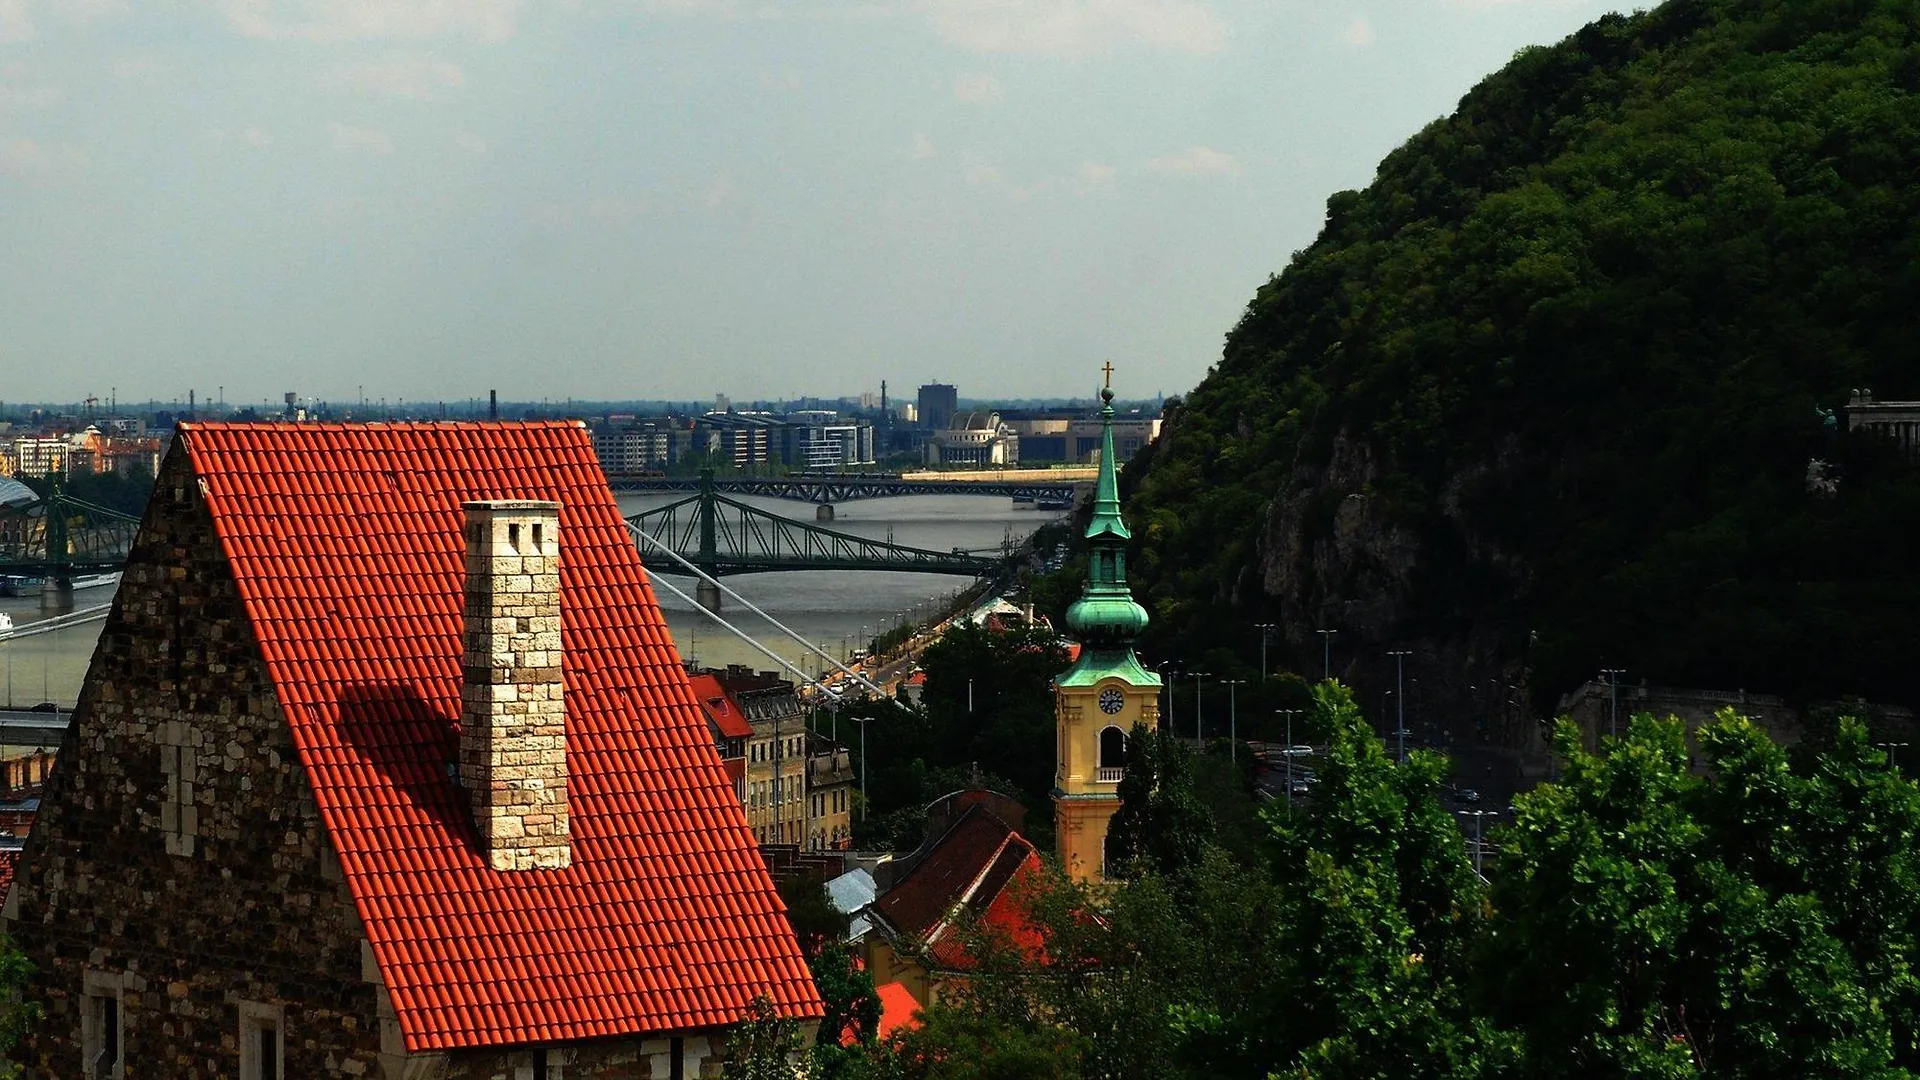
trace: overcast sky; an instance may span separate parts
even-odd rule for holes
[[[1377,161],[1526,44],[1552,42],[1616,5],[1596,0],[431,0],[0,0],[0,400],[173,397],[224,385],[230,402],[302,396],[464,399],[496,386],[506,399],[832,396],[941,379],[981,398],[1085,394],[1108,357],[1127,395],[1185,391],[1203,375],[1254,289],[1317,233],[1329,193],[1366,184]]]

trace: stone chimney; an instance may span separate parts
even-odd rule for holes
[[[466,559],[462,709],[458,775],[469,796],[482,844],[494,870],[521,870],[570,866],[570,837],[559,579],[559,506],[543,501],[491,501],[464,503]]]

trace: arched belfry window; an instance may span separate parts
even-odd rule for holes
[[[1099,767],[1103,769],[1119,769],[1124,767],[1126,736],[1118,726],[1109,726],[1102,730],[1099,737]]]

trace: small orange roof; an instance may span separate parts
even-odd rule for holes
[[[753,733],[751,725],[737,704],[727,692],[717,676],[709,672],[692,676],[690,680],[694,692],[710,720],[723,736],[730,738],[750,738]]]
[[[919,1022],[916,1015],[921,1008],[920,1004],[903,984],[897,981],[875,987],[882,1011],[876,1033],[878,1038],[885,1040],[896,1030],[918,1028]]]

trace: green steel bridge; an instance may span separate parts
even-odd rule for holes
[[[26,505],[0,505],[0,588],[15,587],[26,581],[39,581],[68,587],[75,578],[121,571],[139,524],[138,518],[64,495],[57,484],[48,498]]]
[[[985,555],[958,549],[942,552],[857,537],[813,525],[796,522],[721,495],[709,475],[704,477],[696,495],[628,518],[629,522],[710,576],[801,570],[884,570],[977,577],[992,576],[1006,564],[1009,554]],[[652,550],[652,545],[641,539],[642,555],[652,573],[692,575],[687,567]]]

